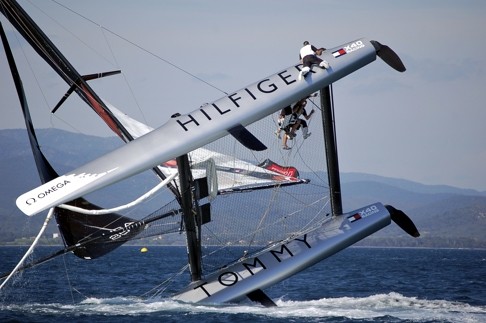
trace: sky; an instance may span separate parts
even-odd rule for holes
[[[399,74],[379,60],[333,84],[340,167],[342,172],[358,172],[405,179],[431,185],[445,185],[486,191],[486,82],[485,1],[412,0],[404,1],[377,0],[325,1],[256,0],[228,1],[85,0],[29,1],[21,0],[20,3],[82,74],[122,68],[124,75],[94,81],[102,96],[131,115],[155,127],[162,124],[175,112],[187,113],[196,109],[203,103],[212,101],[297,63],[298,51],[303,41],[307,40],[319,47],[334,47],[362,37],[378,41],[391,47],[402,59],[408,71]],[[94,114],[81,115],[72,102],[67,102],[55,116],[44,113],[53,107],[67,90],[66,85],[34,54],[29,52],[2,15],[0,20],[7,30],[14,52],[26,58],[17,62],[22,75],[32,75],[31,70],[35,70],[37,76],[24,76],[23,82],[34,103],[44,107],[42,112],[32,112],[37,128],[53,127],[103,136],[111,135]],[[3,50],[0,54],[0,89],[2,112],[0,129],[25,128]],[[89,125],[88,129],[68,122],[68,117],[82,119]]]

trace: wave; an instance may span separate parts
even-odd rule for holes
[[[11,313],[18,312],[56,316],[96,316],[101,315],[105,318],[111,316],[135,316],[155,314],[165,316],[178,315],[186,313],[207,318],[211,314],[231,316],[235,314],[243,314],[255,320],[261,319],[266,320],[270,318],[281,319],[298,319],[302,321],[318,318],[331,321],[338,319],[354,320],[405,321],[481,322],[486,321],[486,306],[472,306],[465,303],[442,300],[430,300],[404,296],[393,292],[386,294],[379,294],[366,297],[355,297],[325,298],[307,301],[299,301],[280,299],[276,301],[278,307],[268,308],[248,303],[244,304],[220,305],[203,305],[183,303],[168,299],[149,300],[138,298],[125,297],[107,298],[88,298],[78,304],[62,304],[58,303],[46,304],[34,303],[28,304],[0,306],[1,312],[7,311]]]

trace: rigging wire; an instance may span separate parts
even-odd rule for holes
[[[203,79],[184,69],[176,64],[145,48],[115,32],[99,24],[85,16],[77,12],[62,4],[55,0],[50,0],[52,1],[60,6],[91,23],[108,32],[122,40],[130,44],[152,56],[162,61],[178,70],[207,85],[228,96],[228,93],[214,85]]]
[[[72,283],[70,277],[69,272],[66,261],[66,257],[64,253],[62,256],[63,263],[64,265],[64,269],[68,285],[70,286],[69,290],[71,297],[72,303],[75,304],[73,290],[79,293],[79,291],[72,286]]]
[[[131,85],[128,79],[124,73],[121,73],[121,74],[125,81],[130,92],[131,96],[135,102],[136,107],[137,105],[138,111],[141,115],[144,121],[144,122],[148,124],[148,122],[142,109],[139,103]],[[103,36],[108,47],[112,57],[118,69],[122,70],[121,69],[117,59],[110,42],[109,41],[104,29],[100,29]]]
[[[20,48],[31,73],[35,81],[35,83],[41,94],[45,103],[46,108],[50,110],[50,105],[48,102],[47,98],[39,80],[35,71],[24,49],[24,47],[20,41],[17,33],[13,33],[16,40]],[[49,113],[50,117],[50,124],[52,129],[54,126],[53,122],[53,118],[55,118],[78,133],[82,132],[72,124],[61,118],[57,115],[54,116],[52,113]],[[51,65],[56,65],[56,62],[50,58],[49,53],[42,47],[44,46],[39,46],[39,49],[45,54],[46,59],[50,59],[49,61]],[[34,4],[29,1],[35,7],[49,17],[47,14]],[[69,78],[65,73],[64,72],[64,77]],[[71,82],[75,83],[75,80],[71,80]],[[50,18],[54,21],[56,20]],[[35,39],[30,39],[33,41]],[[61,72],[63,70],[58,70]]]
[[[255,239],[257,233],[261,231],[262,230],[261,228],[267,216],[272,208],[272,206],[275,202],[278,194],[279,189],[273,189],[272,192],[272,196],[269,200],[265,209],[261,217],[260,216],[260,220],[255,229],[248,244],[248,247],[251,247]]]
[[[301,162],[306,166],[308,170],[322,182],[324,183],[327,182],[327,179],[322,178],[316,170],[309,165],[304,157],[301,153],[301,148],[304,143],[304,141],[303,140],[296,150],[295,155],[300,157]],[[313,100],[312,98],[307,101],[310,101],[314,107],[320,111],[322,110],[321,107],[314,102],[314,98]],[[312,119],[312,118],[311,117],[308,123],[309,129]],[[321,186],[329,189],[329,185],[325,186]],[[331,89],[332,91],[332,86]]]
[[[98,56],[102,58],[111,65],[113,65],[113,63],[94,47],[89,45],[90,44],[85,41],[79,37],[53,17],[47,12],[44,10],[31,0],[27,0],[31,5],[41,12],[52,21],[60,28],[69,34],[74,38],[92,51]],[[105,39],[106,42],[106,38],[105,35],[103,35]],[[116,62],[115,60],[115,64],[116,66]]]
[[[152,298],[152,299],[160,295],[165,292],[165,291],[170,285],[174,280],[176,278],[183,274],[184,272],[188,270],[190,264],[186,264],[177,272],[162,282],[158,285],[153,287],[153,288],[139,296],[142,297],[148,297],[150,293],[154,293],[149,297]]]
[[[46,109],[49,109],[49,104],[45,93],[38,78],[36,72],[35,74],[33,66],[30,60],[20,39],[17,33],[12,33],[19,48],[29,69],[37,87],[42,97],[45,104]],[[48,114],[50,115],[50,119],[49,121],[52,128],[53,126],[52,118],[54,117],[61,121],[63,120],[52,114]],[[72,126],[65,122],[64,123],[68,126]]]
[[[226,95],[228,95],[228,93],[205,80],[197,76],[185,69],[134,42],[92,20],[61,3],[55,0],[50,0],[54,3],[68,11],[80,17],[86,21],[100,28],[102,34],[108,47],[115,65],[119,67],[119,65],[106,35],[107,32],[131,45],[145,52],[159,60],[186,74],[195,79],[209,86]],[[99,56],[102,57],[111,64],[113,63],[91,46],[78,37],[52,17],[46,12],[40,8],[30,0],[28,0],[30,3],[46,16],[50,18],[54,22],[61,28],[66,31],[94,52]],[[125,74],[122,73],[124,79],[130,93],[144,120],[146,121],[146,118],[134,94],[133,89],[127,79]],[[77,132],[82,133],[82,131],[76,128],[74,125],[57,115],[56,118]],[[64,77],[69,79],[73,85],[77,86],[76,81],[71,79],[64,73]],[[55,65],[56,61],[50,60],[51,64]],[[51,117],[51,127],[53,126],[52,121],[52,114]],[[47,58],[50,56],[45,53]],[[45,97],[44,93],[41,89],[41,91]],[[50,105],[46,103],[46,107]]]
[[[101,29],[104,38],[109,48],[113,58],[117,65],[116,59],[103,31],[105,31],[126,42],[148,54],[180,71],[201,82],[209,86],[226,95],[228,95],[228,93],[214,85],[166,59],[158,55],[130,40],[92,20],[55,0],[50,0],[54,3],[68,11],[69,11]],[[35,7],[46,16],[48,17],[64,30],[66,31],[100,56],[109,62],[109,60],[85,42],[64,27],[56,20],[30,0],[28,0],[31,5]],[[126,83],[139,110],[141,110],[130,85],[125,76],[124,76]],[[55,117],[73,129],[77,132],[82,132],[73,125],[58,116]],[[77,86],[76,80],[70,79],[64,72],[64,77],[70,80],[72,84]],[[44,51],[45,56],[49,59],[49,54],[42,49],[42,45],[38,47]],[[40,89],[46,102],[46,106],[50,107],[45,97],[44,92]],[[50,62],[52,65],[56,65],[56,62],[51,59]],[[40,87],[40,82],[37,80],[38,87]],[[53,126],[52,121],[52,115],[51,118],[51,126]],[[143,113],[142,111],[143,118],[146,119]]]

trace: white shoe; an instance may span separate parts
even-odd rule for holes
[[[310,133],[308,133],[304,135],[303,138],[306,139],[312,134]]]
[[[319,65],[321,68],[328,69],[330,65],[329,64],[328,62],[324,60],[325,61],[322,61]]]
[[[309,71],[310,73],[310,69],[309,67],[305,67],[300,71],[299,76],[299,80],[301,80],[306,76]]]

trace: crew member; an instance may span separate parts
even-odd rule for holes
[[[307,74],[307,73],[311,71],[311,65],[315,64],[324,69],[329,68],[329,63],[326,61],[318,57],[322,55],[322,53],[326,48],[317,48],[312,45],[307,41],[304,41],[303,46],[300,50],[299,55],[299,59],[302,61],[303,67],[299,74],[299,80],[303,79]]]

